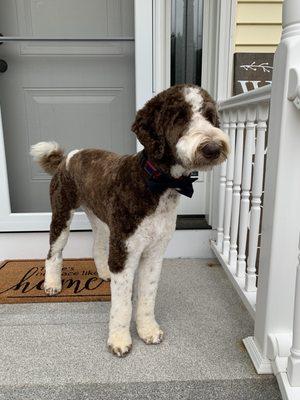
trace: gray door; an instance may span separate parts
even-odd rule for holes
[[[134,152],[136,148],[135,136],[129,131],[135,113],[134,63],[134,42],[59,42],[44,42],[4,43],[0,46],[0,59],[5,60],[8,67],[6,72],[0,74],[0,95],[12,212],[41,212],[50,210],[48,195],[49,177],[34,164],[28,155],[29,146],[39,141],[54,140],[61,144],[67,151],[78,148],[99,147],[125,154]],[[43,36],[93,38],[113,35],[133,36],[133,0],[0,0],[0,29],[4,36]]]

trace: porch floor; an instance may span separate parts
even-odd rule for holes
[[[165,340],[160,345],[147,346],[138,338],[134,324],[132,324],[133,344],[132,352],[124,360],[113,357],[106,349],[107,332],[110,303],[75,303],[0,305],[0,400],[20,399],[29,400],[61,398],[65,400],[138,399],[186,399],[275,400],[281,398],[275,378],[270,375],[257,375],[242,344],[242,339],[253,333],[253,322],[231,285],[217,261],[213,260],[213,266],[208,266],[208,260],[177,259],[165,261],[157,301],[157,318],[165,332]]]

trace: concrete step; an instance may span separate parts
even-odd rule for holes
[[[0,260],[15,259],[42,259],[46,257],[49,249],[49,232],[10,232],[6,233],[0,233]],[[190,229],[186,230],[176,230],[174,233],[166,251],[166,258],[182,258],[186,257],[193,258],[206,258],[213,257],[213,253],[210,246],[210,239],[212,239],[216,232],[211,229]],[[91,231],[71,231],[69,239],[63,253],[65,258],[87,258],[92,257],[93,236]],[[16,246],[15,243],[22,243],[22,246]]]
[[[0,305],[0,400],[25,399],[31,400],[61,398],[66,399],[115,399],[250,399],[281,399],[275,380],[271,375],[265,376],[257,375],[242,344],[242,339],[253,333],[253,322],[228,281],[218,262],[209,263],[205,260],[180,259],[165,261],[157,301],[157,318],[165,333],[165,342],[156,346],[147,346],[138,338],[134,323],[132,324],[133,346],[132,353],[122,360],[114,357],[106,350],[107,331],[110,305],[106,303],[73,303],[6,305]]]
[[[266,378],[259,381],[251,379],[223,380],[195,381],[144,382],[103,384],[96,383],[84,384],[75,384],[36,386],[17,388],[0,388],[0,399],[7,400],[51,400],[55,399],[74,400],[157,400],[159,399],[186,400],[277,400],[281,399],[278,390],[275,378]]]

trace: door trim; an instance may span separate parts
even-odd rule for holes
[[[171,4],[172,0],[153,0],[153,93],[156,94],[170,87],[171,61]]]
[[[153,18],[153,0],[134,0],[134,13],[135,35],[135,66],[136,110],[138,110],[143,107],[147,100],[149,100],[153,95],[153,26],[152,22]],[[142,146],[138,140],[136,140],[137,146],[137,151],[142,150]]]
[[[233,59],[235,40],[236,12],[237,4],[236,0],[204,0],[203,35],[203,53],[202,76],[202,85],[213,97],[217,101],[230,97],[232,92],[233,70]],[[213,197],[218,196],[219,180],[219,169],[218,167],[208,172],[207,181],[207,205],[206,218],[209,224],[215,229],[218,217],[216,208],[213,208]]]
[[[202,76],[202,86],[217,100],[222,100],[231,96],[233,73],[233,58],[235,39],[236,9],[236,0],[204,0],[203,21],[203,53]]]
[[[134,0],[135,12],[135,76],[136,98],[136,109],[141,108],[148,99],[152,97],[153,93],[153,56],[152,47],[153,27],[152,23],[153,9],[153,0]],[[51,220],[51,213],[13,213],[11,209],[7,169],[1,113],[0,109],[0,202],[0,232],[23,232],[48,231]],[[91,228],[86,216],[84,212],[76,212],[72,221],[71,230],[90,230]],[[137,143],[137,150],[141,146]]]

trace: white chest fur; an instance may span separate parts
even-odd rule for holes
[[[148,245],[162,241],[169,241],[175,229],[176,222],[177,208],[179,198],[179,194],[173,189],[168,189],[161,197],[158,205],[155,211],[149,216],[145,217],[132,236],[127,239],[126,243],[128,251],[136,251],[138,250],[143,251]]]

